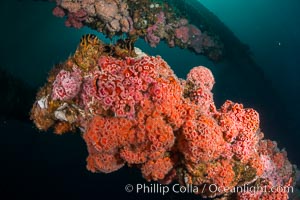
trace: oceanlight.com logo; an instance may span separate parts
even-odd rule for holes
[[[277,192],[282,193],[293,193],[294,191],[294,190],[293,186],[278,186],[274,187],[266,186],[252,186],[246,185],[233,187],[219,187],[215,184],[204,184],[202,189],[202,193],[203,192],[207,190],[211,193],[240,193],[244,192],[249,193],[273,193]]]
[[[186,185],[184,186],[179,184],[169,185],[164,185],[157,183],[153,184],[135,184],[137,185],[127,184],[125,187],[125,191],[129,193],[146,194],[159,194],[163,195],[167,194],[171,192],[176,194],[183,193],[187,193],[191,194],[195,193],[199,194],[201,193],[203,194],[208,191],[211,193],[238,193],[242,192],[251,193],[271,193],[276,192],[293,193],[294,190],[292,186],[278,187],[270,187],[272,188],[265,186],[260,187],[258,186],[251,186],[247,185],[234,187],[235,188],[229,187],[219,187],[215,184],[203,184],[201,188],[201,189],[198,187],[194,185]]]

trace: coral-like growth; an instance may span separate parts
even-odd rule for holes
[[[170,47],[178,46],[182,48],[188,48],[197,53],[204,54],[213,60],[220,60],[223,53],[223,45],[219,38],[208,25],[202,26],[201,30],[194,25],[190,24],[189,21],[180,14],[176,8],[166,2],[160,3],[153,0],[144,0],[140,1],[132,0],[83,0],[79,1],[61,0],[56,2],[56,6],[53,10],[53,14],[58,17],[66,17],[65,25],[68,27],[80,28],[86,26],[94,29],[110,37],[123,34],[144,38],[147,43],[152,47],[156,47],[162,40],[166,40]],[[197,19],[204,23],[206,19]]]
[[[251,108],[244,108],[242,104],[226,101],[218,110],[214,104],[212,90],[215,80],[210,70],[202,66],[193,68],[188,74],[186,80],[180,80],[162,58],[149,56],[134,48],[131,40],[125,41],[121,40],[115,45],[106,45],[93,35],[83,37],[74,55],[65,62],[58,65],[51,72],[47,83],[40,91],[31,112],[31,117],[38,128],[44,130],[54,126],[54,133],[61,134],[79,128],[88,147],[87,167],[90,171],[108,173],[115,171],[126,165],[139,168],[144,178],[149,181],[157,181],[167,184],[176,181],[183,185],[191,184],[196,188],[195,193],[205,197],[214,197],[246,199],[288,199],[288,191],[281,188],[292,187],[295,182],[295,167],[288,161],[286,152],[278,149],[276,143],[269,140],[263,140],[263,134],[259,127],[259,114]],[[250,191],[234,191],[235,187],[248,186],[266,189],[254,193]],[[220,189],[214,191],[208,190],[208,185],[214,185]]]

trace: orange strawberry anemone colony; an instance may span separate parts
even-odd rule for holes
[[[251,108],[244,108],[242,104],[235,103],[228,100],[218,110],[214,104],[212,90],[214,83],[214,78],[210,70],[202,66],[195,67],[188,74],[186,80],[179,79],[165,61],[159,56],[154,57],[147,55],[137,48],[131,49],[126,49],[121,41],[114,45],[106,45],[96,37],[84,36],[74,55],[69,57],[67,61],[57,65],[51,72],[47,82],[39,91],[31,112],[31,118],[39,129],[44,131],[53,126],[55,134],[63,134],[79,128],[86,143],[88,150],[87,167],[89,171],[108,173],[115,171],[126,165],[139,168],[144,178],[148,181],[157,181],[166,185],[176,181],[183,185],[193,185],[193,192],[205,197],[236,197],[240,199],[288,199],[288,190],[277,190],[273,193],[275,187],[292,187],[295,183],[295,174],[296,168],[288,161],[286,152],[277,148],[276,142],[265,139],[259,127],[259,114]],[[265,187],[265,191],[252,192],[246,191],[235,191],[234,188],[245,185],[259,187]],[[208,184],[215,185],[222,189],[214,192],[202,189]]]

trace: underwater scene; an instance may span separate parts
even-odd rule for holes
[[[250,1],[234,0],[43,0],[12,0],[1,3],[2,29],[0,33],[1,47],[0,84],[0,145],[1,149],[0,194],[2,199],[134,199],[199,200],[204,199],[227,200],[300,200],[300,159],[299,155],[300,71],[300,0],[254,0]]]

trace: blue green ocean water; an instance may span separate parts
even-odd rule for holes
[[[278,142],[279,146],[286,149],[291,162],[300,166],[299,124],[300,120],[300,11],[300,0],[254,0],[250,1],[234,0],[198,0],[215,14],[241,41],[249,46],[254,61],[259,68],[259,72],[248,74],[243,71],[244,65],[228,62],[214,63],[205,58],[188,51],[177,48],[171,49],[164,43],[155,48],[150,48],[143,40],[139,40],[136,45],[150,55],[161,55],[169,64],[180,78],[184,78],[190,69],[195,66],[202,65],[209,67],[215,75],[216,84],[213,91],[216,103],[219,107],[226,99],[244,103],[246,107],[252,107],[260,112],[262,129],[267,137]],[[2,115],[0,123],[1,168],[0,173],[1,181],[0,193],[9,193],[12,199],[19,199],[24,196],[33,199],[86,199],[90,198],[97,199],[199,199],[192,195],[148,196],[136,196],[128,194],[124,191],[124,186],[129,183],[134,184],[144,182],[137,170],[126,168],[111,174],[92,174],[85,170],[86,147],[79,135],[67,135],[59,137],[49,133],[39,133],[30,121],[8,118]],[[0,11],[2,27],[0,32],[1,68],[7,71],[30,87],[36,89],[44,84],[49,71],[55,64],[68,58],[75,50],[80,39],[83,34],[92,33],[109,42],[100,34],[88,28],[76,29],[64,27],[64,20],[57,18],[52,15],[53,4],[42,1],[20,1],[12,0],[1,3]],[[18,95],[20,107],[22,104],[24,95]],[[0,88],[6,88],[4,83]]]

